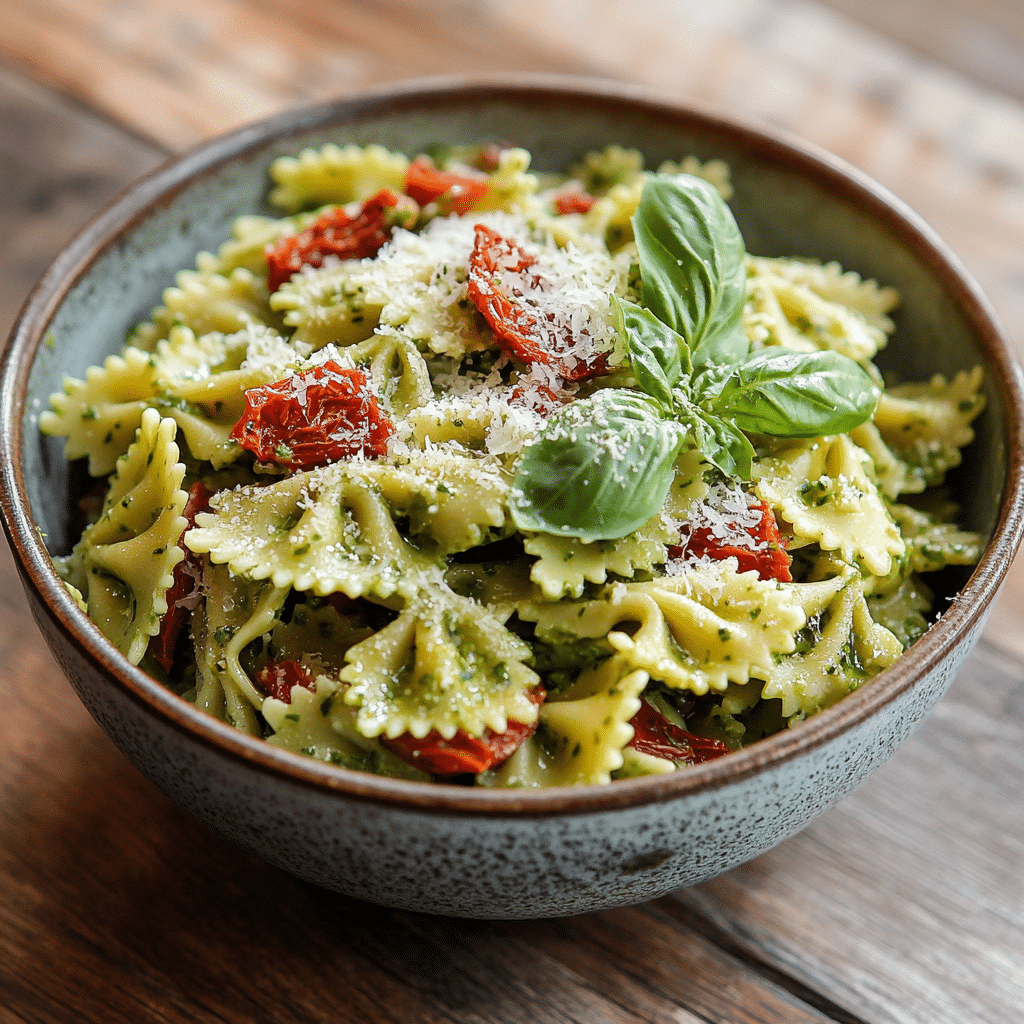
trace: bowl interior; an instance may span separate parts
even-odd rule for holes
[[[377,143],[413,154],[436,144],[505,140],[532,150],[536,170],[563,170],[588,150],[614,143],[642,150],[649,167],[688,155],[728,162],[735,190],[731,205],[751,253],[837,260],[845,269],[896,287],[902,295],[896,336],[879,362],[897,380],[922,380],[986,364],[987,408],[976,424],[977,438],[953,481],[964,527],[990,534],[1009,505],[1000,501],[1007,484],[1010,439],[1016,427],[1014,371],[977,291],[929,229],[883,190],[833,158],[716,116],[670,107],[611,88],[586,89],[549,83],[527,86],[420,87],[291,113],[215,141],[154,173],[85,231],[44,278],[17,335],[15,352],[32,361],[20,417],[24,485],[30,514],[52,554],[66,552],[77,539],[68,532],[74,485],[62,454],[63,440],[41,436],[37,417],[67,375],[78,377],[120,347],[128,329],[148,316],[180,269],[191,267],[199,250],[213,250],[229,236],[232,220],[245,213],[267,213],[268,166],[276,157],[326,143]],[[996,585],[989,577],[984,596],[989,598]]]

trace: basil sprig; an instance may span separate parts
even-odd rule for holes
[[[751,353],[741,321],[746,279],[744,242],[731,213],[715,188],[700,178],[655,176],[645,184],[633,222],[642,282],[642,305],[611,297],[617,330],[629,358],[639,390],[609,388],[567,405],[550,419],[522,455],[512,490],[511,513],[519,529],[576,537],[586,542],[626,537],[658,512],[672,483],[675,459],[688,443],[728,477],[749,479],[754,453],[747,432],[785,438],[809,438],[848,431],[871,417],[881,393],[861,365],[834,351],[803,353],[774,347]]]

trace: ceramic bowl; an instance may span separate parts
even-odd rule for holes
[[[87,708],[140,771],[187,811],[249,852],[313,883],[382,904],[463,917],[533,917],[563,915],[637,902],[713,877],[779,843],[843,798],[890,755],[946,690],[975,640],[1021,535],[1021,379],[985,301],[960,264],[922,221],[866,176],[806,144],[708,112],[680,107],[625,87],[556,78],[484,83],[449,80],[410,84],[277,116],[218,139],[168,163],[130,189],[63,251],[32,294],[6,348],[2,386],[2,516],[34,614],[45,639]],[[650,165],[689,153],[730,163],[735,189],[733,208],[751,253],[830,258],[901,290],[898,332],[881,363],[908,380],[985,365],[987,404],[972,451],[955,477],[966,526],[991,536],[986,552],[951,606],[903,659],[830,710],[733,755],[678,773],[591,787],[504,791],[414,783],[347,771],[252,739],[200,712],[130,665],[78,609],[52,568],[42,536],[56,549],[68,549],[69,479],[59,443],[41,437],[36,422],[49,394],[118,347],[128,327],[147,316],[178,269],[192,265],[196,251],[217,247],[238,215],[263,210],[268,165],[275,157],[325,142],[378,142],[413,154],[435,142],[474,142],[498,137],[532,149],[537,169],[563,169],[584,151],[613,142],[642,149]]]

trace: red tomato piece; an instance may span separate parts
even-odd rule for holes
[[[546,419],[572,399],[572,395],[565,392],[557,392],[546,385],[529,382],[525,384],[517,384],[512,390],[509,400],[510,405],[532,409]]]
[[[300,685],[312,691],[314,687],[312,673],[298,662],[288,659],[275,662],[269,662],[258,673],[255,681],[258,688],[265,693],[285,703],[291,703],[291,694],[293,686]]]
[[[537,728],[537,722],[526,724],[509,719],[505,733],[497,733],[488,727],[480,738],[472,737],[460,729],[450,740],[445,740],[437,730],[432,730],[420,740],[407,733],[392,739],[382,737],[381,743],[409,764],[436,775],[478,774],[505,761]],[[547,692],[539,686],[529,691],[528,697],[538,705],[543,702]]]
[[[542,292],[543,278],[535,272],[527,273],[538,261],[514,241],[503,237],[484,225],[475,225],[475,243],[469,261],[468,295],[493,331],[500,347],[509,357],[524,363],[538,362],[554,366],[562,380],[579,381],[607,372],[607,352],[594,352],[584,358],[573,352],[572,330],[546,325],[523,299],[531,291]]]
[[[500,279],[504,272],[521,275],[536,263],[536,258],[485,226],[477,224],[475,228],[475,243],[470,257],[468,281],[469,296],[493,330],[502,349],[511,357],[527,363],[535,362],[552,363],[555,359],[554,354],[543,349],[536,335],[537,319],[502,289]],[[527,287],[536,286],[539,279],[534,279]]]
[[[712,760],[730,752],[729,748],[721,741],[695,735],[672,723],[650,701],[642,700],[641,708],[629,723],[634,728],[634,736],[628,745],[644,754],[693,765]]]
[[[494,142],[483,145],[475,162],[475,166],[479,169],[486,172],[492,172],[499,168],[501,152],[510,147]]]
[[[184,534],[195,525],[196,514],[209,510],[209,503],[213,493],[201,481],[197,481],[190,489],[182,514],[187,519],[187,524],[178,543],[186,555],[173,569],[173,583],[166,593],[167,611],[161,618],[159,634],[152,640],[155,648],[154,656],[165,671],[170,672],[173,665],[175,648],[182,626],[199,600],[202,574],[202,557],[192,552],[184,543]]]
[[[736,557],[738,561],[738,572],[756,570],[761,579],[773,579],[784,582],[792,582],[791,559],[788,555],[773,512],[766,503],[761,502],[749,507],[762,513],[759,521],[754,526],[740,526],[734,523],[728,524],[734,538],[717,536],[712,526],[684,524],[682,533],[683,545],[669,547],[669,560],[680,558],[685,554],[698,558],[705,556],[714,560]],[[753,539],[753,547],[745,540],[746,536]]]
[[[558,213],[564,215],[577,213],[584,214],[588,212],[597,199],[588,193],[579,191],[562,192],[556,197],[555,204]]]
[[[471,210],[488,192],[490,185],[488,178],[478,178],[437,170],[427,157],[419,157],[410,164],[406,175],[405,192],[421,206],[437,200],[447,212],[463,215]]]
[[[359,369],[346,370],[331,360],[322,365],[275,383],[248,390],[245,394],[245,410],[229,437],[254,454],[260,461],[277,463],[291,469],[307,469],[357,455],[373,458],[385,454],[388,439],[394,432],[394,426],[368,387],[365,374]]]
[[[408,227],[415,222],[419,210],[414,201],[389,189],[383,189],[365,201],[357,212],[350,216],[341,206],[330,209],[299,235],[282,238],[266,247],[269,291],[273,293],[304,267],[320,267],[329,255],[344,260],[374,257],[390,236],[396,222]]]

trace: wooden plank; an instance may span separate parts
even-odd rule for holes
[[[841,156],[881,181],[925,217],[959,254],[985,287],[1020,350],[1024,353],[1024,261],[1018,240],[1024,236],[1024,107],[976,87],[937,65],[928,65],[902,47],[815,4],[691,5],[680,0],[638,0],[629,19],[622,18],[613,0],[596,0],[590,7],[590,32],[580,35],[577,5],[545,0],[524,0],[493,8],[503,27],[529,30],[550,45],[581,53],[605,73],[641,81],[680,99],[711,103],[743,116],[785,128]]]
[[[0,52],[48,82],[169,147],[180,148],[262,114],[395,77],[451,71],[550,70],[597,73],[647,83],[675,97],[717,104],[745,116],[781,125],[847,158],[890,187],[932,222],[984,284],[1011,333],[1024,352],[1024,307],[1019,240],[1024,232],[1024,108],[985,91],[815,3],[692,6],[680,0],[638,0],[627,19],[613,0],[595,0],[584,10],[566,0],[527,0],[511,6],[471,0],[441,8],[416,1],[311,5],[292,0],[212,0],[199,6],[166,0],[124,5],[112,0],[9,0],[0,32]]]
[[[951,691],[912,739],[855,794],[795,838],[753,862],[703,886],[657,902],[659,906],[735,952],[772,965],[832,998],[863,1020],[904,1024],[1004,1024],[1018,1019],[1024,1003],[1024,963],[1019,952],[1024,910],[1024,803],[1019,799],[1024,786],[1024,686],[1019,665],[984,645],[975,651]]]
[[[680,915],[666,914],[658,904],[647,905],[558,921],[517,923],[500,927],[501,942],[524,936],[532,947],[556,958],[608,998],[630,1007],[648,1024],[670,1024],[682,1021],[720,1021],[737,1024],[759,1021],[784,1021],[791,1024],[825,1020],[859,1024],[826,995],[804,988],[783,973],[765,970],[765,964],[755,963],[749,975],[736,971],[732,955],[724,955],[715,941],[695,941],[700,934]]]
[[[159,162],[164,155],[159,147],[134,140],[100,118],[68,107],[49,93],[0,65],[0,160],[5,186],[0,195],[0,232],[4,273],[0,274],[0,337],[5,337],[19,307],[47,265],[81,225],[132,180]]]
[[[8,0],[0,28],[0,54],[59,90],[103,110],[135,132],[178,150],[216,133],[298,103],[330,98],[388,79],[453,72],[584,70],[582,61],[549,54],[541,42],[528,42],[514,29],[497,36],[469,11],[436,4],[411,12],[399,5],[347,2],[313,5],[288,1],[209,0],[199,5],[177,0],[124,4],[116,0]]]
[[[978,82],[1024,101],[1024,12],[1018,0],[896,0],[883,4],[868,0],[820,0],[825,5],[898,41],[910,50],[941,63]]]

